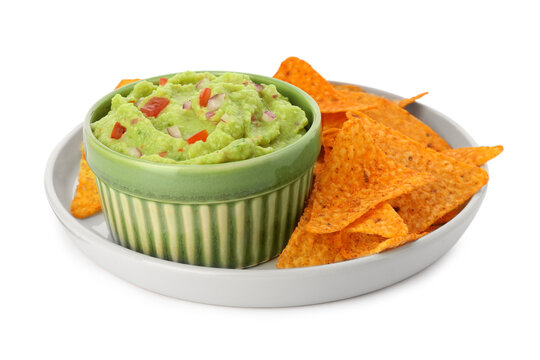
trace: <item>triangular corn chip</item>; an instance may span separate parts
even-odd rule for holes
[[[435,180],[413,191],[392,199],[390,203],[405,221],[411,233],[418,233],[425,230],[443,215],[465,202],[488,182],[488,173],[481,168],[460,162],[450,157],[430,149],[404,135],[398,131],[392,129],[359,113],[347,113],[350,119],[358,118],[362,120],[366,129],[372,137],[376,145],[389,157],[396,162],[408,168],[421,172],[427,172],[434,176]]]
[[[81,145],[81,152],[80,169],[78,179],[78,183],[75,194],[71,204],[71,211],[72,215],[78,218],[86,218],[100,211],[102,207],[101,204],[97,188],[95,177],[93,173],[89,167],[85,157],[84,150]]]
[[[355,93],[348,91],[338,91],[306,62],[296,57],[290,57],[281,63],[280,67],[273,77],[290,83],[302,89],[315,99],[319,106],[322,113],[329,113],[344,112],[353,109],[361,110],[367,107],[357,102],[354,96]]]
[[[341,230],[381,202],[411,191],[433,180],[430,175],[412,170],[389,159],[374,143],[370,136],[363,128],[361,119],[353,118],[345,123],[342,130],[337,135],[333,149],[325,160],[324,167],[315,180],[315,201],[311,218],[307,226],[308,231],[315,233],[329,233]]]
[[[385,238],[391,238],[406,235],[408,232],[407,226],[403,220],[396,212],[389,203],[385,201],[372,209],[360,218],[345,228],[343,231],[351,233],[359,233],[375,235],[379,235]]]
[[[479,166],[483,164],[497,156],[503,151],[503,146],[499,145],[498,146],[488,147],[477,147],[459,148],[446,150],[442,152],[442,153],[455,159],[458,161],[473,165]]]
[[[402,108],[403,108],[414,102],[419,99],[428,94],[428,92],[423,92],[425,93],[422,93],[410,98],[403,99],[397,102],[397,105]]]

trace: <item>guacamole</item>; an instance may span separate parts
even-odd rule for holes
[[[126,155],[157,162],[179,164],[213,164],[248,159],[273,152],[297,140],[304,134],[308,121],[304,112],[279,93],[274,85],[254,84],[246,74],[228,73],[218,76],[208,73],[184,72],[167,79],[161,78],[158,86],[148,81],[138,82],[126,97],[118,94],[112,98],[110,111],[106,116],[91,124],[91,129],[98,140],[111,149]]]

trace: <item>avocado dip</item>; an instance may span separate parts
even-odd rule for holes
[[[129,156],[156,162],[178,164],[215,164],[252,158],[273,152],[297,140],[304,134],[308,120],[303,110],[293,105],[279,93],[274,85],[256,84],[246,75],[235,73],[227,73],[218,76],[208,73],[183,72],[175,75],[168,79],[161,78],[158,86],[146,80],[138,82],[126,97],[116,94],[112,99],[109,114],[91,124],[91,129],[98,140],[113,150]]]

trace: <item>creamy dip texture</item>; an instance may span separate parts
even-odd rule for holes
[[[118,94],[112,98],[110,111],[106,116],[91,124],[92,131],[99,141],[113,150],[123,154],[155,162],[186,164],[213,164],[248,159],[273,152],[297,140],[304,134],[308,121],[304,112],[279,93],[274,85],[254,84],[246,74],[228,73],[218,76],[208,73],[184,72],[167,79],[161,78],[158,86],[146,80],[139,82],[126,97]]]

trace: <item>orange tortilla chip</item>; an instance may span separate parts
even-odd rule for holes
[[[379,235],[385,238],[392,238],[406,235],[408,232],[407,226],[401,217],[396,212],[387,201],[381,203],[344,229],[344,232],[355,233],[361,233],[375,235]]]
[[[442,151],[451,148],[448,143],[428,126],[393,102],[380,97],[376,100],[366,96],[370,94],[356,94],[365,106],[377,101],[377,107],[363,111],[367,115],[374,120],[379,122],[384,125],[400,132],[418,142],[437,151]]]
[[[414,102],[419,99],[428,94],[428,92],[424,92],[424,93],[419,94],[411,98],[403,99],[397,102],[397,105],[402,108],[403,108]]]
[[[503,146],[500,145],[492,147],[479,147],[459,148],[446,150],[442,152],[444,154],[453,158],[458,161],[473,165],[479,166],[494,158],[500,154],[503,150]]]
[[[322,156],[321,158],[320,155],[314,166],[313,174],[314,176],[318,176],[322,170],[323,169],[323,165],[324,161]],[[321,151],[321,154],[323,154],[325,152]]]
[[[338,90],[339,91],[358,92],[365,92],[363,89],[356,85],[346,84],[333,84],[334,89]]]
[[[115,88],[116,89],[120,88],[121,87],[129,84],[141,80],[139,79],[122,79]]]
[[[392,160],[415,171],[431,173],[435,180],[415,190],[397,197],[389,201],[408,226],[409,232],[418,233],[424,231],[438,219],[453,209],[464,203],[488,182],[488,174],[484,169],[463,163],[426,147],[397,131],[367,117],[362,113],[347,113],[350,119],[362,119],[364,127],[372,137],[376,145]]]
[[[314,192],[315,200],[310,221],[307,225],[307,230],[318,234],[329,233],[339,231],[359,218],[376,205],[384,201],[409,192],[433,180],[431,175],[415,171],[397,163],[388,158],[374,143],[372,138],[364,129],[361,118],[350,118],[337,135],[333,149],[326,158],[322,170],[315,180]],[[362,117],[368,117],[361,113],[357,113]]]
[[[324,149],[325,159],[330,154],[334,146],[336,136],[341,130],[336,128],[332,128],[322,132],[322,144]]]
[[[322,129],[323,131],[334,128],[340,129],[343,125],[344,122],[347,121],[346,113],[344,112],[340,112],[336,113],[323,113],[322,116]]]
[[[389,250],[413,241],[414,241],[428,233],[426,232],[418,234],[414,233],[387,239],[380,236],[357,233],[343,233],[341,241],[341,247],[340,254],[345,260],[357,258],[374,254]]]
[[[72,215],[78,218],[86,218],[100,211],[102,207],[101,204],[97,188],[95,177],[93,173],[90,169],[84,155],[84,149],[80,148],[82,154],[80,164],[80,169],[78,179],[78,183],[74,197],[71,204],[71,211]]]
[[[310,219],[313,210],[314,196],[312,194],[301,218],[286,247],[280,255],[276,265],[277,268],[289,268],[311,266],[328,264],[373,254],[388,250],[414,240],[423,235],[411,234],[402,236],[398,236],[388,239],[381,236],[359,233],[337,232],[329,234],[314,234],[307,231],[306,226]]]
[[[338,112],[336,113],[322,113],[322,130],[323,132],[330,129],[341,129],[345,121],[347,121],[346,112]],[[376,108],[376,105],[366,105],[361,111],[365,111]]]
[[[366,108],[363,104],[358,103],[353,95],[358,94],[347,91],[338,91],[306,62],[296,57],[290,57],[281,63],[280,67],[273,77],[290,83],[302,89],[315,99],[319,106],[322,113],[331,113],[344,112],[350,110],[360,110]]]
[[[290,239],[286,247],[280,255],[277,261],[276,268],[288,268],[310,266],[326,264],[335,262],[340,250],[340,233],[328,234],[314,234],[310,233],[306,230],[306,226],[310,218],[313,206],[313,195],[312,195],[297,226]]]
[[[466,203],[459,205],[458,207],[451,210],[435,221],[433,225],[431,226],[439,226],[443,225],[447,223],[455,217],[466,205]]]

